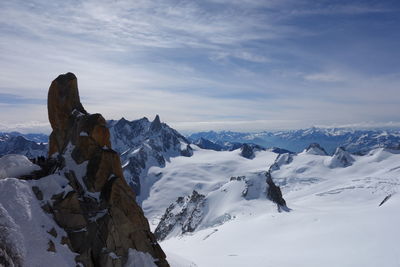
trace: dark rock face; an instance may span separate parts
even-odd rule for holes
[[[203,210],[205,203],[205,196],[201,194],[194,190],[190,196],[183,197],[179,197],[176,202],[171,204],[166,210],[157,227],[155,231],[155,235],[158,240],[163,240],[177,227],[179,232],[183,234],[189,232],[193,232],[201,222],[203,214]]]
[[[87,113],[80,102],[76,76],[68,72],[54,80],[49,88],[48,105],[49,118],[53,131],[50,137],[49,156],[60,162],[58,172],[67,178],[72,189],[65,194],[53,195],[53,205],[46,209],[53,214],[55,221],[67,232],[71,250],[79,254],[75,260],[85,266],[122,266],[127,260],[129,249],[133,249],[150,254],[154,259],[154,263],[159,266],[169,266],[164,253],[150,230],[148,222],[144,215],[142,209],[135,203],[135,194],[124,179],[119,156],[115,151],[111,149],[110,136],[105,119],[99,114],[91,114]]]
[[[242,145],[240,149],[241,149],[240,155],[245,158],[249,159],[253,159],[255,156],[255,152],[257,151],[266,150],[260,146],[252,144],[251,144],[246,143]]]
[[[272,179],[272,177],[270,172],[269,170],[266,174],[266,182],[268,185],[267,193],[267,197],[278,205],[278,209],[279,211],[282,209],[287,210],[286,202],[283,197],[280,187],[275,185],[275,184]]]

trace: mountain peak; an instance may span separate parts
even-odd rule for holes
[[[305,151],[309,154],[320,155],[327,155],[327,153],[324,148],[323,148],[317,143],[311,143]]]
[[[159,131],[161,128],[162,127],[159,115],[157,114],[155,118],[152,122],[150,126],[150,129],[154,131]]]

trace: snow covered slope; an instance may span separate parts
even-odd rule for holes
[[[6,178],[9,177],[18,177],[25,174],[28,174],[36,170],[38,170],[41,168],[39,166],[35,165],[26,157],[22,155],[11,154],[9,155],[5,155],[2,157],[0,157],[0,179]]]
[[[227,152],[206,151],[196,148],[191,158],[175,158],[164,168],[150,168],[150,174],[162,176],[151,191],[149,199],[143,202],[144,209],[152,223],[159,222],[160,211],[156,204],[164,208],[172,198],[168,195],[191,196],[193,188],[211,200],[206,204],[205,215],[195,231],[183,234],[175,232],[168,236],[161,244],[167,251],[172,251],[191,260],[200,267],[235,266],[364,266],[379,266],[396,267],[400,261],[400,249],[398,242],[400,235],[400,217],[397,212],[400,208],[400,195],[397,193],[400,187],[400,151],[380,148],[371,151],[364,156],[350,155],[340,150],[333,156],[303,152],[296,155],[281,155],[272,169],[273,180],[281,187],[290,212],[278,212],[275,204],[263,197],[265,193],[264,184],[255,184],[247,197],[243,195],[243,179],[236,176],[243,176],[254,181],[263,181],[256,176],[262,175],[275,160],[276,154],[266,151],[258,152],[253,160],[245,159],[238,155],[239,151]],[[351,164],[340,164],[348,161],[351,156]],[[216,223],[219,217],[221,223]],[[232,180],[228,176],[235,176]]]
[[[194,189],[200,194],[207,195],[207,203],[205,213],[208,217],[203,219],[201,227],[208,227],[211,225],[217,224],[226,217],[234,217],[237,213],[241,213],[244,208],[248,203],[246,199],[261,199],[276,209],[276,205],[266,198],[265,191],[266,187],[265,182],[266,181],[265,172],[268,168],[275,160],[278,154],[270,151],[256,151],[254,159],[249,159],[242,157],[240,149],[232,151],[217,151],[201,149],[197,146],[193,146],[193,157],[181,157],[171,158],[171,161],[164,167],[153,167],[149,169],[148,179],[157,180],[152,187],[148,198],[144,200],[142,206],[154,229],[167,208],[180,197],[191,196]],[[242,197],[242,193],[247,189],[249,191],[246,198]],[[219,204],[219,209],[215,209],[214,202]]]
[[[70,251],[67,245],[61,245],[63,237],[67,236],[63,229],[58,226],[50,215],[45,213],[32,190],[32,186],[38,186],[49,189],[44,191],[44,197],[49,200],[52,194],[57,192],[58,187],[53,186],[58,183],[56,177],[50,176],[41,180],[26,181],[13,178],[6,178],[15,175],[22,175],[29,174],[32,170],[36,170],[38,166],[32,164],[25,156],[19,155],[7,155],[0,158],[0,192],[0,266],[20,266],[24,267],[49,266],[57,266],[64,267],[75,266],[75,254]]]

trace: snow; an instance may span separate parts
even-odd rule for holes
[[[75,266],[74,258],[76,254],[72,253],[66,245],[60,245],[61,237],[67,234],[60,228],[57,225],[51,217],[44,213],[32,191],[30,184],[26,181],[20,180],[13,178],[0,179],[0,235],[1,243],[14,250],[16,255],[22,260],[22,266],[30,267],[49,266],[55,266],[64,267]],[[55,244],[56,252],[47,252],[48,244],[50,240]],[[48,233],[53,227],[58,234],[56,238]]]
[[[194,145],[194,155],[190,157],[179,157],[171,158],[164,168],[154,167],[150,168],[147,180],[156,181],[150,189],[149,197],[143,201],[142,206],[146,215],[150,222],[152,228],[156,227],[159,220],[164,213],[166,208],[172,203],[176,201],[178,197],[191,194],[194,189],[201,194],[206,194],[219,189],[225,184],[229,182],[232,176],[243,176],[241,175],[253,176],[265,171],[274,161],[278,154],[268,151],[261,151],[255,152],[256,156],[254,159],[250,160],[240,156],[240,150],[230,151],[217,151],[201,149]],[[239,190],[244,190],[244,182],[242,182]],[[265,181],[265,177],[261,178]]]
[[[195,263],[188,260],[174,253],[167,251],[165,251],[165,252],[167,256],[167,260],[171,267],[197,267],[197,265]]]
[[[43,201],[46,202],[51,202],[52,200],[52,196],[57,194],[64,193],[63,196],[64,196],[69,192],[73,190],[73,188],[68,184],[68,180],[64,176],[56,174],[53,174],[42,178],[38,180],[31,180],[27,182],[30,184],[33,188],[33,186],[37,186],[39,188],[43,195]]]
[[[157,267],[157,265],[153,262],[155,261],[150,254],[138,251],[134,249],[129,249],[128,260],[126,264],[125,263],[125,267]]]
[[[400,186],[400,155],[398,151],[379,148],[364,156],[351,155],[355,162],[349,166],[330,166],[331,156],[302,153],[293,156],[292,162],[280,165],[280,168],[272,171],[273,180],[281,187],[285,199],[292,211],[279,213],[275,204],[264,198],[264,190],[261,184],[254,184],[252,196],[247,198],[241,196],[242,190],[246,182],[234,180],[224,183],[218,188],[212,188],[216,183],[227,181],[219,176],[246,175],[247,185],[264,180],[257,176],[257,171],[267,170],[273,161],[274,155],[267,156],[266,152],[258,152],[256,159],[241,161],[236,158],[234,152],[221,152],[196,150],[193,157],[182,163],[178,162],[180,158],[173,160],[164,168],[156,171],[163,171],[163,177],[155,185],[163,186],[163,197],[174,190],[183,194],[193,178],[197,181],[193,185],[204,184],[199,192],[205,194],[208,206],[200,227],[193,233],[181,235],[173,235],[160,243],[167,252],[171,251],[193,262],[200,267],[237,266],[319,266],[370,267],[381,266],[394,267],[400,264],[400,249],[398,245],[400,217],[397,212],[400,208],[400,194],[397,193]],[[150,220],[157,221],[155,209],[150,209]],[[382,206],[378,206],[388,195],[392,195]],[[223,214],[229,214],[230,219],[223,221]],[[220,216],[222,224],[214,224]],[[173,184],[172,178],[177,179],[177,184]],[[203,180],[196,176],[203,175]]]
[[[17,177],[28,174],[36,170],[40,170],[40,167],[34,164],[26,157],[22,155],[13,154],[9,154],[4,156],[0,158],[0,179],[6,178],[9,177]]]

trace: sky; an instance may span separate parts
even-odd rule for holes
[[[355,1],[351,0],[213,0],[195,1],[156,0],[152,1],[134,0],[83,1],[77,0],[50,1],[44,0],[9,0],[0,2],[0,131],[18,130],[24,132],[50,132],[46,104],[49,85],[60,73],[73,72],[78,78],[81,101],[89,113],[100,113],[107,119],[118,119],[122,117],[132,120],[146,116],[152,120],[157,113],[162,120],[178,130],[186,132],[209,130],[255,131],[304,128],[312,126],[372,126],[400,126],[400,1],[378,0]]]

